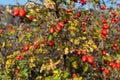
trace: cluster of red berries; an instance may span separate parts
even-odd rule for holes
[[[16,58],[16,60],[23,60],[24,59],[22,55],[18,55]]]
[[[103,68],[102,66],[101,70],[104,74],[105,72],[106,77],[107,76],[111,73],[110,72],[107,68]]]
[[[22,8],[23,9],[16,9],[12,11],[12,15],[15,16],[19,16],[24,18],[25,16],[26,18],[26,10]],[[36,17],[30,16],[27,18],[31,21],[33,21],[33,17],[34,18]]]
[[[108,32],[109,25],[108,25],[106,20],[104,19],[102,19],[103,27],[102,26],[101,37],[104,39],[106,39],[106,36]]]
[[[118,22],[119,21],[118,17],[116,17],[112,19],[111,23],[113,24]]]
[[[59,22],[55,25],[55,29],[54,27],[50,27],[49,32],[50,30],[51,35],[52,34],[56,31],[54,30],[59,31],[64,27],[65,22],[61,21]]]
[[[74,50],[72,53],[79,56],[81,55],[85,55],[86,54],[86,50]]]
[[[94,56],[90,55],[83,55],[82,58],[83,63],[84,62],[88,62],[89,64],[93,64],[94,62]]]
[[[63,29],[65,24],[68,23],[68,20],[63,20],[65,21],[61,21],[56,24],[55,27],[50,27],[49,31],[51,35],[52,34],[56,31],[58,32],[62,30]],[[49,46],[53,46],[55,44],[54,41],[49,41],[48,44]]]
[[[102,54],[103,56],[107,54],[108,53],[104,50],[102,50]]]
[[[80,2],[83,6],[84,5],[86,4],[86,0],[80,0]]]
[[[112,61],[104,60],[104,63],[108,65],[113,69],[116,69],[114,68],[119,69],[120,69],[120,62],[117,62],[117,61],[113,59]],[[107,71],[107,76],[109,72],[109,70],[104,69],[106,68],[101,68],[101,70],[106,73]],[[105,70],[105,71],[104,71],[104,70]]]
[[[24,17],[26,16],[26,12],[25,9],[17,9],[13,10],[13,16],[17,16]]]
[[[105,10],[107,8],[105,7],[107,6],[104,5],[100,6],[101,11],[102,10]]]
[[[86,4],[86,0],[80,0],[80,2],[83,6],[84,5]],[[79,1],[77,0],[72,0],[77,3]]]
[[[114,51],[118,50],[118,44],[116,43],[114,44],[113,45],[113,50],[116,50]]]
[[[81,12],[79,10],[74,16],[73,18],[76,19],[81,16]]]
[[[84,21],[83,20],[82,27],[82,31],[85,32],[86,30],[86,25]]]
[[[115,68],[120,69],[120,63],[116,62],[115,63],[111,63],[108,65],[112,68]]]

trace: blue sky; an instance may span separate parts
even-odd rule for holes
[[[0,4],[7,5],[11,4],[10,5],[12,4],[16,4],[15,0],[0,0]],[[26,0],[19,0],[18,1],[20,4],[24,4],[28,1]],[[32,1],[33,0],[31,0],[31,1]]]
[[[6,4],[4,5],[11,4],[16,4],[15,0],[0,0],[0,4],[4,4],[2,5]],[[19,0],[17,1],[21,4],[24,4],[28,1],[26,0]]]
[[[15,0],[0,0],[0,4],[2,4],[2,5],[8,5],[8,4],[16,4]],[[25,4],[27,2],[27,0],[18,0],[18,1],[20,4]],[[104,1],[108,1],[107,6],[111,6],[109,2],[110,0],[104,0]],[[120,0],[114,0],[117,1],[117,3],[120,3]],[[76,4],[76,6],[79,6],[80,4]],[[83,6],[87,8],[87,5]],[[34,1],[34,0],[31,0],[31,1]],[[115,5],[112,5],[112,6],[115,6]],[[37,0],[36,0],[37,1]],[[39,0],[38,0],[39,1]]]

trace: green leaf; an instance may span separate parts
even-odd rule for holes
[[[111,58],[109,56],[105,56],[104,58],[103,56],[103,60],[106,60],[111,61]]]
[[[56,32],[54,32],[53,35],[55,37],[59,34]]]
[[[53,36],[51,35],[48,36],[48,41],[51,41],[53,38]]]
[[[0,72],[0,80],[2,77],[2,72]]]
[[[28,72],[26,71],[29,69],[24,69],[21,73],[22,75],[27,76],[28,76]]]
[[[68,71],[67,73],[66,71],[63,76],[65,78],[67,78],[69,75]]]
[[[28,39],[29,41],[31,36],[32,36],[31,33],[27,33],[26,36]]]
[[[88,64],[86,64],[84,68],[84,74],[87,70],[88,72]]]
[[[120,54],[116,54],[117,59],[120,60]]]

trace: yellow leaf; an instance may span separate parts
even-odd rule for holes
[[[34,63],[30,63],[29,67],[32,68],[36,66]]]
[[[6,46],[11,47],[12,45],[9,41],[6,45]]]
[[[10,59],[6,61],[6,65],[11,65],[12,60]]]
[[[30,57],[29,60],[32,64],[35,60],[35,57]]]
[[[12,58],[16,57],[12,54],[10,55],[8,55],[7,58]]]
[[[81,40],[86,40],[86,37],[82,36],[84,37],[81,37]]]
[[[68,49],[69,50],[67,46],[64,50],[64,54],[68,54],[69,53]]]
[[[20,42],[24,39],[25,35],[21,35],[19,38],[19,42]]]
[[[73,63],[72,61],[72,65],[76,70],[78,66],[76,61],[74,61]]]
[[[82,77],[79,77],[78,80],[82,80]]]
[[[26,15],[27,18],[31,16],[30,15]]]
[[[29,10],[31,14],[35,14],[36,12],[32,9]]]
[[[36,22],[37,20],[38,19],[33,19],[33,22]]]
[[[42,76],[38,76],[38,78],[37,76],[35,80],[41,80],[42,78]]]
[[[74,44],[77,44],[75,45],[79,44],[80,40],[79,42],[79,39],[76,39],[74,40]]]
[[[5,47],[5,42],[3,42],[2,45],[2,47]]]
[[[58,70],[54,70],[53,72],[54,74],[58,74],[59,73]]]
[[[93,52],[93,48],[90,47],[89,50],[91,52]]]
[[[74,41],[73,38],[70,38],[70,42],[73,42]]]

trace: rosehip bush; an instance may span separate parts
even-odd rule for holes
[[[43,2],[39,3],[33,2],[32,1],[28,2],[24,5],[15,7],[12,6],[5,10],[2,11],[5,13],[1,13],[0,16],[2,15],[8,25],[4,25],[4,23],[0,23],[0,79],[5,80],[63,80],[72,80],[70,79],[77,80],[95,80],[99,79],[102,80],[120,80],[120,37],[120,7],[119,3],[110,1],[112,4],[116,5],[115,8],[107,6],[107,2],[104,0],[91,0],[93,1],[85,0],[46,0]],[[12,23],[9,23],[5,17],[6,13],[9,17],[7,18],[11,19]],[[87,4],[88,10],[85,10],[84,8]],[[89,7],[90,4],[94,7]],[[9,11],[10,8],[13,11]]]

